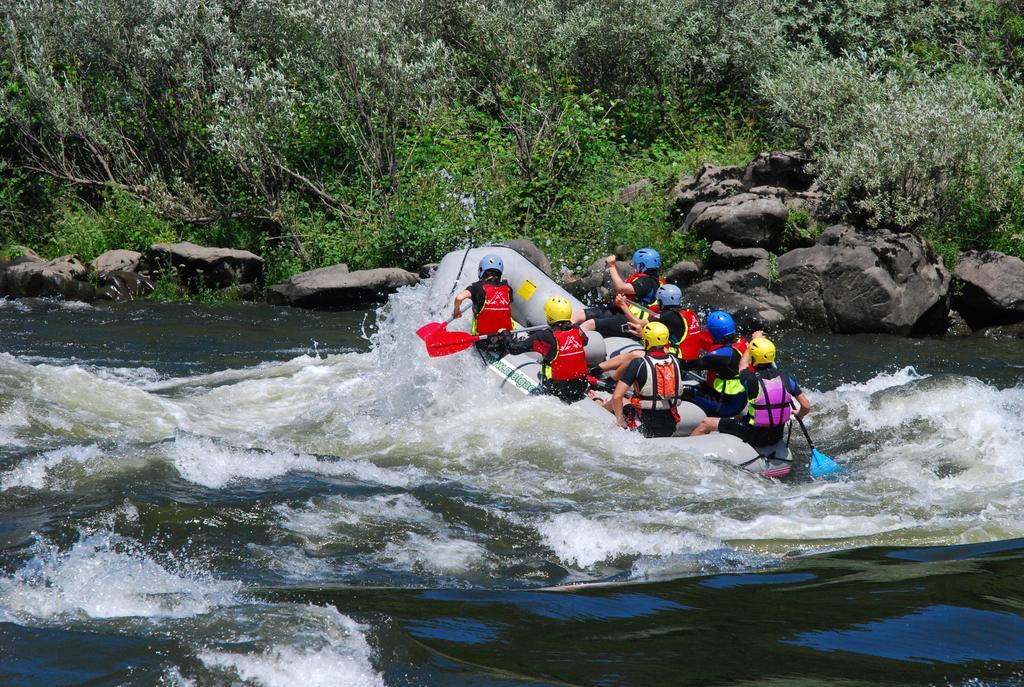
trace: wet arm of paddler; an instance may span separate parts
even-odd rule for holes
[[[472,297],[471,292],[467,289],[459,293],[455,298],[453,314],[453,318],[459,318],[462,313],[462,306],[464,302]]]
[[[801,392],[801,393],[795,397],[800,407],[796,411],[796,416],[801,419],[807,415],[810,411],[812,406],[805,394]]]
[[[606,258],[606,262],[613,286],[617,293],[629,297],[636,297],[635,289],[632,284],[628,283],[623,280],[616,267],[617,259],[615,255],[611,255]]]
[[[511,332],[504,337],[507,342],[507,351],[511,354],[519,354],[535,350],[535,343],[539,337],[540,331],[533,332],[526,336],[522,337],[513,336]]]
[[[623,413],[623,405],[624,399],[629,387],[625,382],[619,381],[616,386],[609,403],[611,411],[615,414],[617,425],[624,428],[626,427],[626,422]]]

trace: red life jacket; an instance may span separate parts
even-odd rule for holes
[[[639,294],[634,294],[634,301],[646,307],[655,313],[660,312],[660,305],[656,298],[657,287],[649,293],[643,296]],[[629,284],[642,277],[648,277],[652,276],[642,272],[638,272],[625,279],[625,283]],[[647,315],[641,311],[635,313],[639,319],[646,319]],[[663,285],[667,283],[665,280],[659,277],[657,280],[659,285]]]
[[[694,360],[703,352],[711,351],[714,345],[708,333],[702,329],[697,315],[691,310],[680,310],[679,312],[687,325],[687,334],[682,343],[678,346],[680,358],[684,360]]]
[[[473,334],[494,334],[502,329],[513,330],[511,307],[511,287],[504,281],[499,284],[493,284],[485,282],[481,285],[485,294],[485,301],[482,308],[476,315],[473,328]]]
[[[543,368],[544,378],[555,381],[562,381],[580,379],[586,377],[588,369],[586,358],[585,347],[582,335],[578,327],[575,326],[567,330],[551,329],[557,344],[557,352],[551,363]]]

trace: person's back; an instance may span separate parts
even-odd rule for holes
[[[513,341],[511,332],[504,335],[506,350],[511,353],[533,351],[541,354],[542,379],[538,392],[555,396],[568,404],[583,399],[589,387],[587,380],[587,367],[585,347],[588,340],[586,334],[577,326],[571,323],[571,304],[563,297],[550,297],[545,305],[545,315],[550,328],[536,331],[523,341]]]
[[[471,300],[473,313],[472,333],[482,335],[496,334],[504,330],[511,330],[514,326],[511,307],[514,296],[510,285],[502,279],[503,263],[497,255],[488,255],[481,260],[478,267],[478,281],[473,283],[455,297],[453,319],[461,316],[463,302],[467,299]],[[500,348],[500,339],[492,338],[477,345],[495,349]]]
[[[788,423],[794,415],[793,410],[794,400],[800,405],[794,416],[801,419],[810,411],[811,405],[793,376],[774,366],[776,349],[770,340],[755,332],[749,346],[742,359],[739,380],[743,386],[747,402],[746,413],[741,417],[705,418],[692,434],[697,435],[718,431],[736,436],[757,450],[781,444]]]
[[[646,350],[644,356],[631,360],[618,381],[610,403],[620,426],[626,426],[622,403],[627,391],[632,391],[631,405],[638,415],[640,432],[646,437],[658,437],[671,436],[675,431],[678,421],[677,407],[682,395],[681,370],[678,358],[668,352],[669,338],[668,328],[660,322],[652,322],[645,327],[642,336]]]
[[[698,388],[687,392],[685,399],[697,405],[709,416],[724,417],[735,415],[743,411],[747,401],[743,386],[739,380],[740,361],[746,349],[747,342],[736,334],[735,324],[731,316],[722,311],[715,311],[708,315],[708,331],[714,343],[709,351],[692,361],[684,360],[682,364],[685,369],[708,371],[707,381]]]

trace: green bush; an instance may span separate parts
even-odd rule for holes
[[[122,249],[145,251],[150,245],[160,242],[172,242],[178,240],[178,233],[172,225],[158,218],[151,209],[145,206],[136,199],[119,192],[110,192],[98,210],[78,200],[71,200],[65,208],[63,215],[53,228],[53,232],[49,239],[40,249],[41,253],[51,258],[68,254],[75,254],[85,261],[91,260],[107,250]]]

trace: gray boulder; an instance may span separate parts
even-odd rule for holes
[[[805,191],[810,188],[814,180],[811,170],[813,159],[799,151],[777,151],[758,154],[752,162],[745,168],[742,180],[749,188],[764,185],[780,187],[793,191]]]
[[[972,330],[995,325],[1004,325],[1024,321],[1024,260],[995,251],[971,251],[962,254],[953,275],[962,283],[962,289],[953,299],[953,306],[964,318]]]
[[[683,223],[683,229],[694,231],[703,238],[713,241],[721,241],[728,245],[738,247],[759,247],[777,251],[783,242],[789,209],[783,200],[775,196],[761,196],[751,193],[743,193],[726,199],[709,203],[697,203],[687,215]]]
[[[110,271],[99,277],[100,290],[96,297],[112,300],[123,301],[135,300],[153,292],[155,286],[150,279],[133,271]]]
[[[666,199],[666,208],[677,223],[683,219],[698,202],[711,202],[735,195],[746,190],[742,180],[745,168],[738,166],[722,167],[705,163],[694,176],[685,176],[670,190]]]
[[[910,234],[884,231],[861,233],[847,225],[835,225],[824,232],[815,246],[788,251],[778,259],[779,293],[787,297],[803,324],[813,328],[826,328],[839,333],[883,332],[906,336],[942,332],[948,324],[950,274],[928,244]]]
[[[618,201],[625,205],[629,205],[636,201],[640,196],[649,192],[653,185],[650,179],[643,179],[626,186],[620,189],[618,193]]]
[[[268,304],[287,305],[305,308],[351,308],[385,301],[388,295],[403,286],[416,284],[419,280],[415,274],[399,268],[380,268],[350,272],[345,264],[341,264],[297,274],[282,284],[271,286],[267,295]]]
[[[117,249],[105,252],[89,263],[90,269],[99,277],[114,272],[135,272],[139,269],[143,255],[135,251]]]
[[[146,261],[155,272],[171,267],[177,271],[180,283],[194,290],[201,287],[220,289],[234,284],[263,283],[265,265],[262,258],[248,251],[232,249],[199,246],[188,241],[174,244],[156,244],[150,247],[146,254]]]
[[[662,277],[669,283],[682,287],[692,284],[700,279],[702,272],[701,266],[691,261],[681,261],[670,267],[669,269],[662,273]]]
[[[58,297],[70,300],[93,301],[96,296],[96,288],[85,280],[88,268],[75,256],[69,255],[45,262],[37,256],[20,258],[7,264],[0,272],[0,294],[16,298],[33,297]]]
[[[794,310],[786,298],[772,291],[778,284],[774,281],[768,259],[762,259],[744,268],[718,271],[709,278],[684,290],[684,298],[688,304],[709,310],[723,309],[731,313],[741,329],[749,332],[761,328],[777,329],[795,325]]]
[[[615,293],[610,274],[605,262],[605,258],[602,258],[593,262],[579,279],[563,280],[563,284],[572,295],[588,303],[601,303],[610,302]],[[616,264],[617,271],[624,280],[630,277],[635,271],[630,262],[620,259]]]
[[[715,241],[712,245],[708,257],[708,268],[713,271],[728,269],[736,269],[748,267],[758,262],[769,258],[769,252],[762,248],[732,248],[719,241]]]
[[[550,261],[544,252],[535,245],[532,241],[525,239],[514,239],[501,244],[502,245],[512,249],[524,256],[533,264],[540,269],[549,277],[553,277],[553,273]]]

